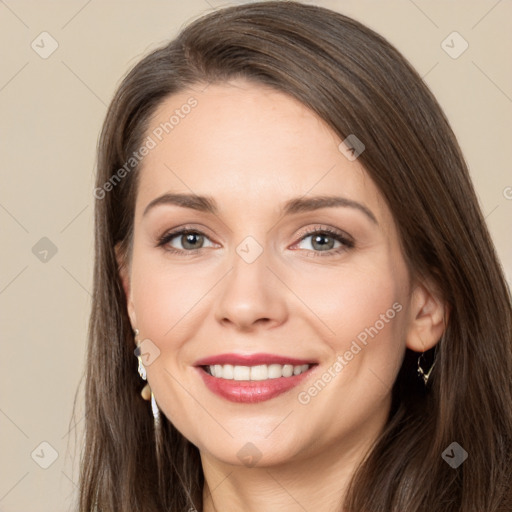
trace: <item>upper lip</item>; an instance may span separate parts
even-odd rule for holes
[[[195,362],[195,366],[225,365],[226,364],[242,366],[251,366],[262,365],[279,364],[283,365],[288,364],[294,365],[315,364],[315,361],[295,358],[290,357],[264,353],[248,354],[244,354],[226,353],[203,358]]]

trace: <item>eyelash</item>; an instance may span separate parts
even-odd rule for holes
[[[355,247],[354,241],[342,232],[328,227],[318,226],[301,234],[301,237],[297,243],[301,242],[306,238],[312,235],[317,234],[327,235],[335,240],[340,242],[342,246],[336,249],[331,249],[327,251],[314,251],[308,250],[308,255],[315,257],[334,256],[346,251]],[[195,234],[204,236],[208,238],[204,233],[196,229],[189,227],[184,227],[177,230],[166,233],[159,237],[156,246],[165,248],[163,249],[171,254],[184,255],[195,255],[204,248],[189,250],[183,250],[170,247],[165,247],[170,241],[179,236],[190,234]]]

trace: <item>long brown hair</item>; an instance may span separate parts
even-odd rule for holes
[[[86,379],[86,436],[81,465],[80,511],[136,512],[202,510],[203,477],[198,450],[164,418],[160,454],[157,458],[152,417],[140,394],[142,383],[138,375],[133,338],[114,249],[117,243],[129,257],[139,165],[119,173],[142,143],[150,116],[166,97],[193,86],[243,77],[290,94],[319,115],[343,139],[353,133],[366,145],[359,159],[387,202],[396,222],[405,257],[414,275],[432,280],[451,311],[444,335],[436,347],[435,364],[427,389],[415,376],[417,355],[408,350],[394,387],[392,408],[386,427],[353,478],[346,501],[339,508],[353,512],[504,512],[510,487],[510,454],[512,435],[512,331],[511,298],[456,138],[435,98],[405,58],[382,37],[353,19],[323,8],[286,1],[270,1],[225,8],[194,21],[171,42],[146,56],[125,76],[110,105],[99,141],[95,220],[95,264]],[[468,451],[468,459],[455,470],[440,455],[454,441]]]

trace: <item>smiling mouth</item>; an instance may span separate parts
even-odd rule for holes
[[[311,368],[313,364],[292,365],[290,364],[277,364],[246,366],[226,364],[224,365],[206,365],[201,367],[204,371],[213,377],[224,380],[245,381],[259,381],[282,378],[288,378],[303,374]]]
[[[316,363],[298,365],[273,363],[268,365],[262,364],[250,366],[225,364],[221,365],[198,365],[196,369],[208,389],[215,394],[229,401],[249,404],[258,403],[272,399],[293,389],[306,379],[318,364]]]
[[[308,378],[318,365],[318,361],[310,359],[293,357],[288,355],[261,353],[246,354],[240,353],[224,353],[205,357],[195,362],[195,370],[208,390],[226,400],[233,402],[250,404],[270,400],[291,390]]]

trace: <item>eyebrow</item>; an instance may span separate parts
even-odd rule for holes
[[[284,215],[295,214],[314,211],[319,209],[333,207],[347,207],[356,209],[365,214],[374,224],[378,225],[377,219],[370,209],[358,202],[350,199],[338,196],[322,195],[308,198],[304,197],[292,198],[284,203],[282,208]],[[160,205],[173,205],[194,210],[218,215],[218,207],[216,202],[211,196],[202,196],[194,194],[167,193],[151,201],[146,207],[143,213],[143,217],[152,209]]]

